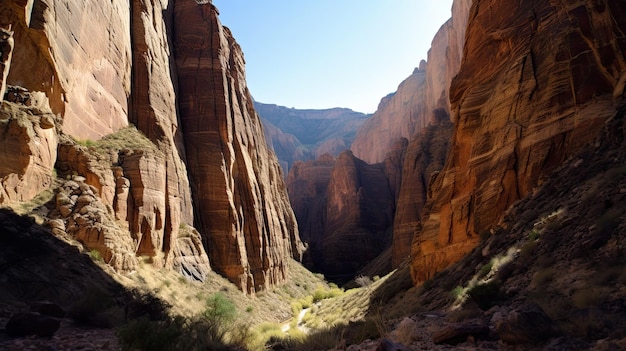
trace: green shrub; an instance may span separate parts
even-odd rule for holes
[[[206,301],[205,308],[201,315],[202,319],[202,322],[206,323],[206,327],[209,334],[214,335],[215,339],[223,341],[227,331],[230,329],[236,317],[236,307],[226,296],[218,292],[208,297]]]
[[[483,310],[487,310],[496,304],[500,294],[500,286],[496,281],[492,281],[484,284],[479,284],[471,288],[467,292],[468,296]]]
[[[93,261],[98,262],[103,262],[103,259],[101,254],[98,250],[94,249],[89,251],[88,255]]]

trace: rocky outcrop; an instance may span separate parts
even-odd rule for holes
[[[288,177],[288,186],[291,202],[298,221],[302,239],[309,245],[307,264],[324,273],[331,279],[340,281],[346,278],[350,278],[361,268],[368,263],[390,245],[391,238],[390,233],[395,207],[406,142],[404,139],[398,142],[393,153],[382,163],[370,165],[357,158],[349,151],[344,151],[335,159],[330,155],[324,155],[315,161],[299,162],[295,163]]]
[[[55,209],[49,214],[52,219],[48,225],[56,236],[70,240],[75,239],[91,252],[98,251],[98,257],[118,271],[128,272],[136,269],[137,261],[135,253],[135,246],[126,228],[122,228],[114,219],[112,211],[98,197],[96,188],[85,183],[85,177],[76,176],[66,181],[58,190],[54,198]]]
[[[359,130],[350,148],[354,155],[370,164],[382,162],[396,141],[400,138],[409,138],[426,124],[419,112],[421,110],[424,99],[424,86],[426,82],[426,63],[422,61],[420,68],[416,68],[412,74],[400,84],[396,92],[385,97],[381,101],[376,112]]]
[[[0,100],[4,97],[6,89],[6,79],[8,75],[11,61],[14,42],[13,37],[13,31],[7,30],[0,28]]]
[[[175,40],[177,47],[175,54],[179,80],[179,108],[184,131],[188,170],[193,190],[196,215],[196,227],[203,233],[213,267],[245,291],[252,292],[280,283],[286,278],[287,258],[301,256],[302,250],[295,219],[283,184],[283,177],[275,157],[267,148],[260,120],[255,112],[252,99],[246,87],[243,55],[228,29],[221,26],[217,17],[217,9],[210,3],[199,3],[193,0],[176,1],[174,8]]]
[[[286,175],[295,161],[306,161],[315,159],[327,153],[336,156],[343,151],[349,148],[357,131],[367,119],[368,115],[343,108],[336,108],[320,110],[307,109],[303,110],[291,108],[270,104],[265,104],[255,101],[254,105],[259,114],[265,127],[267,140],[272,146],[282,164],[287,164],[283,169]],[[273,126],[282,132],[273,131]]]
[[[5,101],[0,103],[0,204],[9,204],[28,201],[44,190],[51,186],[53,179],[53,169],[56,158],[58,138],[55,123],[55,116],[51,114],[44,101],[39,107],[10,103]]]
[[[621,33],[625,31],[626,13],[621,4],[606,1],[555,3],[534,1],[512,4],[486,0],[473,2],[461,67],[450,88],[450,101],[455,128],[450,154],[444,168],[431,185],[422,224],[423,230],[413,239],[411,268],[414,281],[420,282],[459,259],[477,245],[480,232],[488,230],[499,221],[504,211],[517,200],[531,193],[541,177],[547,174],[582,146],[593,141],[606,119],[615,113],[616,106],[623,98],[626,73],[626,42]]]

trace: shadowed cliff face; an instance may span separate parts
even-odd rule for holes
[[[391,228],[395,210],[403,159],[407,141],[403,140],[398,142],[383,163],[370,165],[357,158],[349,151],[344,151],[335,159],[329,155],[324,155],[315,161],[301,162],[295,163],[288,177],[289,196],[297,218],[302,238],[309,246],[305,264],[324,273],[330,279],[340,281],[352,278],[355,273],[386,249],[391,243]]]
[[[235,43],[230,31],[219,24],[216,8],[212,4],[199,5],[193,0],[175,2],[174,10],[176,61],[179,77],[179,104],[187,155],[187,160],[196,208],[196,224],[204,235],[213,267],[245,290],[253,292],[265,286],[272,286],[286,278],[286,258],[291,256],[299,258],[302,250],[294,215],[289,205],[281,171],[275,156],[267,150],[260,121],[254,110],[252,99],[245,84],[244,60],[240,47]]]
[[[471,0],[455,0],[452,7],[452,18],[441,27],[433,39],[428,55],[428,64],[421,63],[425,82],[416,90],[406,92],[402,95],[413,94],[412,109],[415,133],[411,137],[403,167],[402,180],[394,223],[392,254],[392,265],[396,267],[409,257],[412,238],[420,230],[422,212],[427,196],[431,179],[443,166],[448,150],[449,141],[452,134],[452,127],[450,123],[450,110],[448,98],[450,82],[457,73],[461,63],[465,33]],[[392,117],[383,110],[381,116]]]
[[[412,275],[416,282],[427,279],[474,248],[478,241],[478,234],[496,224],[506,209],[517,200],[531,193],[541,177],[547,174],[582,146],[593,141],[606,119],[614,114],[617,105],[623,98],[626,67],[626,40],[623,35],[626,28],[626,13],[623,1],[572,1],[565,3],[534,1],[511,3],[487,0],[474,2],[471,9],[462,65],[450,88],[450,99],[455,128],[451,149],[445,166],[434,182],[425,208],[422,229],[414,238],[412,246]]]
[[[220,25],[215,6],[191,0],[152,0],[128,3],[121,1],[79,3],[67,0],[9,0],[0,2],[0,27],[12,29],[0,33],[0,74],[2,91],[7,83],[43,93],[34,99],[2,104],[0,143],[25,152],[0,152],[0,204],[26,202],[51,184],[53,166],[67,180],[58,184],[54,201],[48,203],[45,210],[58,236],[66,238],[76,236],[86,248],[100,251],[103,257],[116,257],[115,269],[131,270],[136,262],[135,255],[150,256],[155,266],[175,269],[192,278],[202,278],[210,267],[204,249],[208,252],[215,269],[226,276],[244,291],[253,292],[279,283],[286,279],[286,260],[301,257],[302,247],[276,158],[266,147],[262,129],[245,84],[243,55],[228,30]],[[130,123],[135,124],[140,133],[133,128],[124,128]],[[87,147],[78,145],[74,138]]]

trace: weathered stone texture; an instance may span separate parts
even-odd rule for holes
[[[623,35],[626,29],[626,13],[622,1],[572,1],[565,3],[531,1],[512,3],[485,0],[473,1],[461,68],[451,85],[450,99],[455,128],[451,153],[443,170],[432,185],[423,220],[423,230],[414,238],[412,246],[412,274],[416,282],[423,281],[470,251],[477,243],[479,234],[497,223],[506,209],[517,200],[529,194],[542,176],[547,174],[583,145],[593,141],[606,119],[614,114],[617,104],[623,100],[626,65],[626,40]]]
[[[6,102],[0,102],[0,204],[8,204],[29,201],[52,184],[54,163],[56,159],[58,139],[54,125],[54,117],[47,108],[28,107],[23,105]]]
[[[421,69],[417,68],[407,79],[400,84],[396,92],[382,99],[375,114],[369,119],[364,124],[358,131],[355,139],[350,148],[355,156],[370,164],[382,162],[396,141],[401,138],[411,138],[416,130],[421,129],[428,122],[421,120],[423,116],[419,113],[424,101],[424,86],[426,82],[426,73],[424,69],[426,65],[422,65]]]
[[[422,62],[421,67],[425,72],[425,83],[414,94],[419,97],[414,108],[415,119],[420,122],[410,140],[403,169],[401,190],[397,206],[398,210],[394,219],[394,232],[392,261],[394,268],[409,257],[412,238],[420,230],[422,212],[432,176],[442,168],[446,157],[448,144],[452,132],[449,120],[450,111],[448,95],[450,82],[457,73],[461,63],[466,26],[471,4],[471,0],[455,0],[452,7],[452,17],[439,30],[433,39],[428,55],[428,63]]]
[[[324,155],[315,161],[299,162],[295,163],[288,177],[288,187],[291,201],[298,220],[301,236],[309,248],[305,263],[333,279],[341,280],[354,274],[388,247],[391,241],[390,228],[392,224],[403,161],[403,156],[406,149],[406,139],[399,141],[383,163],[370,165],[357,158],[349,151],[344,151],[335,159],[330,155]]]
[[[13,37],[13,31],[7,30],[0,28],[0,100],[4,98],[7,84],[6,80],[8,75],[12,56],[14,42]]]
[[[0,27],[12,26],[16,43],[8,83],[25,87],[31,91],[44,91],[50,100],[50,106],[55,114],[63,114],[63,131],[80,139],[96,139],[127,125],[127,102],[130,91],[130,73],[131,61],[129,8],[128,3],[122,0],[103,2],[98,1],[44,0],[39,1],[17,0],[5,0],[0,5]]]
[[[286,277],[286,260],[290,257],[300,257],[302,250],[295,219],[288,200],[279,166],[275,156],[267,150],[260,121],[254,110],[252,99],[246,87],[243,55],[228,29],[222,27],[217,18],[217,10],[211,3],[201,4],[191,0],[175,2],[174,11],[176,54],[179,82],[179,106],[184,132],[188,168],[196,207],[196,226],[203,233],[213,267],[245,291],[252,292],[281,283]]]

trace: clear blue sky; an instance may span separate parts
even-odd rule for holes
[[[346,107],[365,113],[374,112],[381,98],[397,89],[398,84],[411,74],[413,70],[426,55],[433,37],[439,28],[450,16],[452,0],[392,0],[386,1],[356,0],[212,0],[220,12],[220,21],[230,28],[244,52],[248,87],[257,101],[302,109],[310,108],[319,109],[337,107]]]

